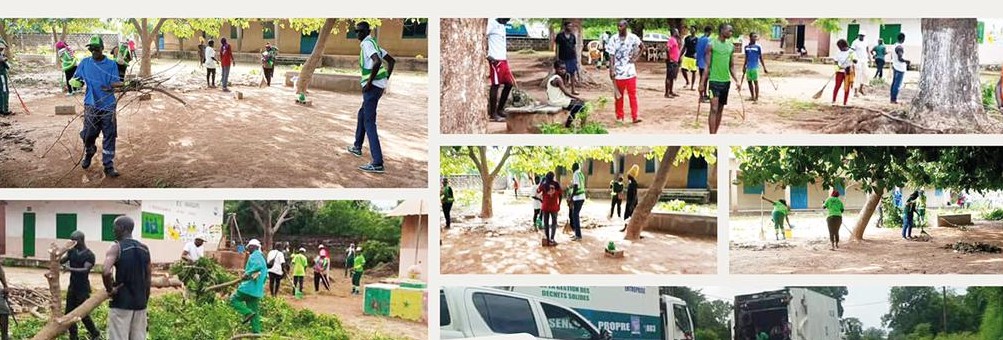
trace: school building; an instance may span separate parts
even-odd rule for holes
[[[247,28],[241,28],[224,23],[219,32],[206,32],[206,38],[215,40],[218,47],[220,37],[226,37],[236,53],[260,53],[267,42],[278,48],[280,54],[311,54],[317,42],[318,32],[304,34],[289,27],[279,21],[251,21]],[[375,28],[373,33],[381,46],[395,56],[405,57],[428,56],[427,21],[421,22],[410,19],[381,19],[381,25]],[[343,22],[336,26],[336,33],[330,36],[324,51],[325,55],[359,55],[359,42],[349,22]],[[160,51],[197,51],[199,31],[195,37],[182,39],[168,33],[162,33],[158,42]]]
[[[209,251],[216,250],[222,234],[223,214],[223,201],[28,201],[10,200],[0,202],[0,257],[48,260],[50,244],[55,243],[62,246],[74,231],[79,230],[85,234],[87,246],[100,258],[114,242],[113,220],[119,216],[130,216],[136,223],[132,236],[149,247],[152,263],[170,263],[179,260],[184,244],[201,234],[206,236],[205,250]]]
[[[862,209],[865,203],[867,194],[859,183],[848,183],[844,186],[830,187],[823,186],[821,178],[816,179],[814,183],[787,186],[771,183],[745,183],[739,180],[739,164],[733,157],[730,161],[729,179],[731,184],[730,193],[730,212],[758,211],[765,209],[772,209],[767,202],[761,200],[761,194],[772,200],[785,199],[788,203],[792,210],[818,210],[823,209],[822,203],[829,197],[832,190],[838,190],[847,210],[857,210]],[[915,190],[925,190],[929,207],[944,206],[951,196],[951,191],[942,189],[929,190],[923,188],[908,187],[900,189],[906,197]]]

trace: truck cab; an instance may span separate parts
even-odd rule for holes
[[[664,339],[669,340],[694,340],[694,330],[691,316],[687,305],[685,301],[676,297],[665,295],[660,295],[660,306],[663,328],[665,330]]]
[[[564,339],[609,340],[609,335],[605,332],[601,332],[585,318],[574,310],[558,304],[525,294],[489,288],[471,287],[443,287],[440,291],[440,338],[445,339],[476,338],[491,338],[507,334],[529,336],[536,339]]]

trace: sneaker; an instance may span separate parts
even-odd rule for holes
[[[85,170],[89,168],[92,162],[92,158],[95,156],[93,154],[89,155],[85,154],[81,161],[81,168]]]
[[[640,119],[636,119],[631,123],[636,124],[640,123],[643,121]]]
[[[357,157],[361,157],[362,155],[362,150],[353,146],[349,146],[347,149],[348,152],[356,156]]]
[[[113,167],[106,167],[104,170],[105,175],[108,177],[115,178],[120,176],[120,173]]]
[[[380,165],[368,164],[361,166],[358,169],[364,172],[373,173],[384,173],[385,171],[384,166]]]

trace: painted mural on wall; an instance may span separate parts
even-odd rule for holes
[[[144,239],[155,239],[160,240],[164,239],[164,215],[145,211],[141,212],[141,234]]]
[[[158,239],[173,241],[186,242],[194,240],[198,235],[204,235],[208,244],[217,244],[222,237],[223,201],[144,201],[142,208],[145,215],[147,212],[160,214],[164,216],[162,228],[162,233]]]

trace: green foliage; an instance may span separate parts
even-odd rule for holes
[[[1003,339],[1003,287],[982,287],[991,290],[995,293],[989,295],[987,300],[990,300],[982,316],[982,320],[980,330],[981,337],[979,340]]]
[[[398,247],[395,245],[392,246],[384,242],[373,240],[362,243],[362,253],[366,259],[366,268],[372,268],[381,263],[392,263],[398,258]]]
[[[206,257],[202,257],[192,265],[182,261],[175,262],[170,266],[169,271],[172,276],[177,276],[184,284],[190,295],[197,303],[211,303],[216,301],[216,296],[214,292],[206,292],[205,288],[233,280],[238,277],[220,265],[213,259]]]
[[[597,106],[601,111],[608,103],[608,97],[603,96],[593,102],[587,102],[582,110],[576,116],[570,128],[565,128],[563,124],[559,123],[553,123],[543,124],[539,126],[542,134],[608,134],[608,131],[603,124],[596,122],[589,121],[590,114],[594,111]]]
[[[672,201],[658,203],[654,210],[660,211],[673,212],[680,212],[693,213],[698,212],[698,207],[694,205],[688,205],[685,201],[677,200],[670,200]]]
[[[983,322],[987,316],[992,314],[991,308],[999,301],[995,294],[1001,288],[995,287],[969,287],[967,293],[963,295],[950,289],[946,290],[946,299],[940,287],[893,287],[889,295],[890,311],[881,319],[884,325],[892,329],[888,339],[964,339],[981,340],[973,334],[980,332],[980,323],[984,333],[986,326]],[[951,335],[943,334],[943,312],[947,309],[947,322]]]
[[[861,339],[864,340],[884,340],[886,336],[886,332],[882,329],[877,328],[871,327],[863,331]]]
[[[1003,220],[1003,209],[997,209],[993,210],[984,212],[981,216],[982,219],[990,221],[998,221]]]
[[[984,107],[987,111],[998,111],[998,105],[996,97],[996,83],[992,82],[988,83],[982,84],[981,91],[981,100]]]
[[[454,189],[454,204],[457,206],[472,206],[481,202],[482,198],[482,191],[477,189],[466,189],[458,190]]]
[[[391,244],[399,243],[401,219],[397,217],[388,217],[379,212],[367,201],[336,200],[338,201],[324,201],[319,207],[316,201],[293,201],[294,209],[290,214],[293,219],[283,224],[276,235],[317,235],[378,240]],[[237,213],[237,220],[242,235],[261,235],[263,230],[254,216],[250,201],[225,201],[225,209],[226,214]],[[281,206],[285,206],[283,200]]]
[[[882,227],[889,228],[901,228],[903,225],[903,211],[900,207],[896,206],[891,195],[887,194],[882,196],[881,201],[881,205],[883,216]]]
[[[696,339],[731,339],[730,319],[732,315],[733,306],[730,301],[712,300],[708,299],[699,289],[695,289],[688,287],[672,286],[674,287],[660,287],[660,294],[673,296],[684,300],[690,310]]]
[[[841,24],[840,23],[841,19],[837,18],[818,18],[812,23],[815,27],[825,32],[831,33],[838,32],[842,30]]]
[[[843,319],[844,328],[845,340],[863,340],[863,323],[857,318],[852,317]]]
[[[695,340],[718,340],[722,339],[713,331],[706,329],[699,329],[695,331]]]

